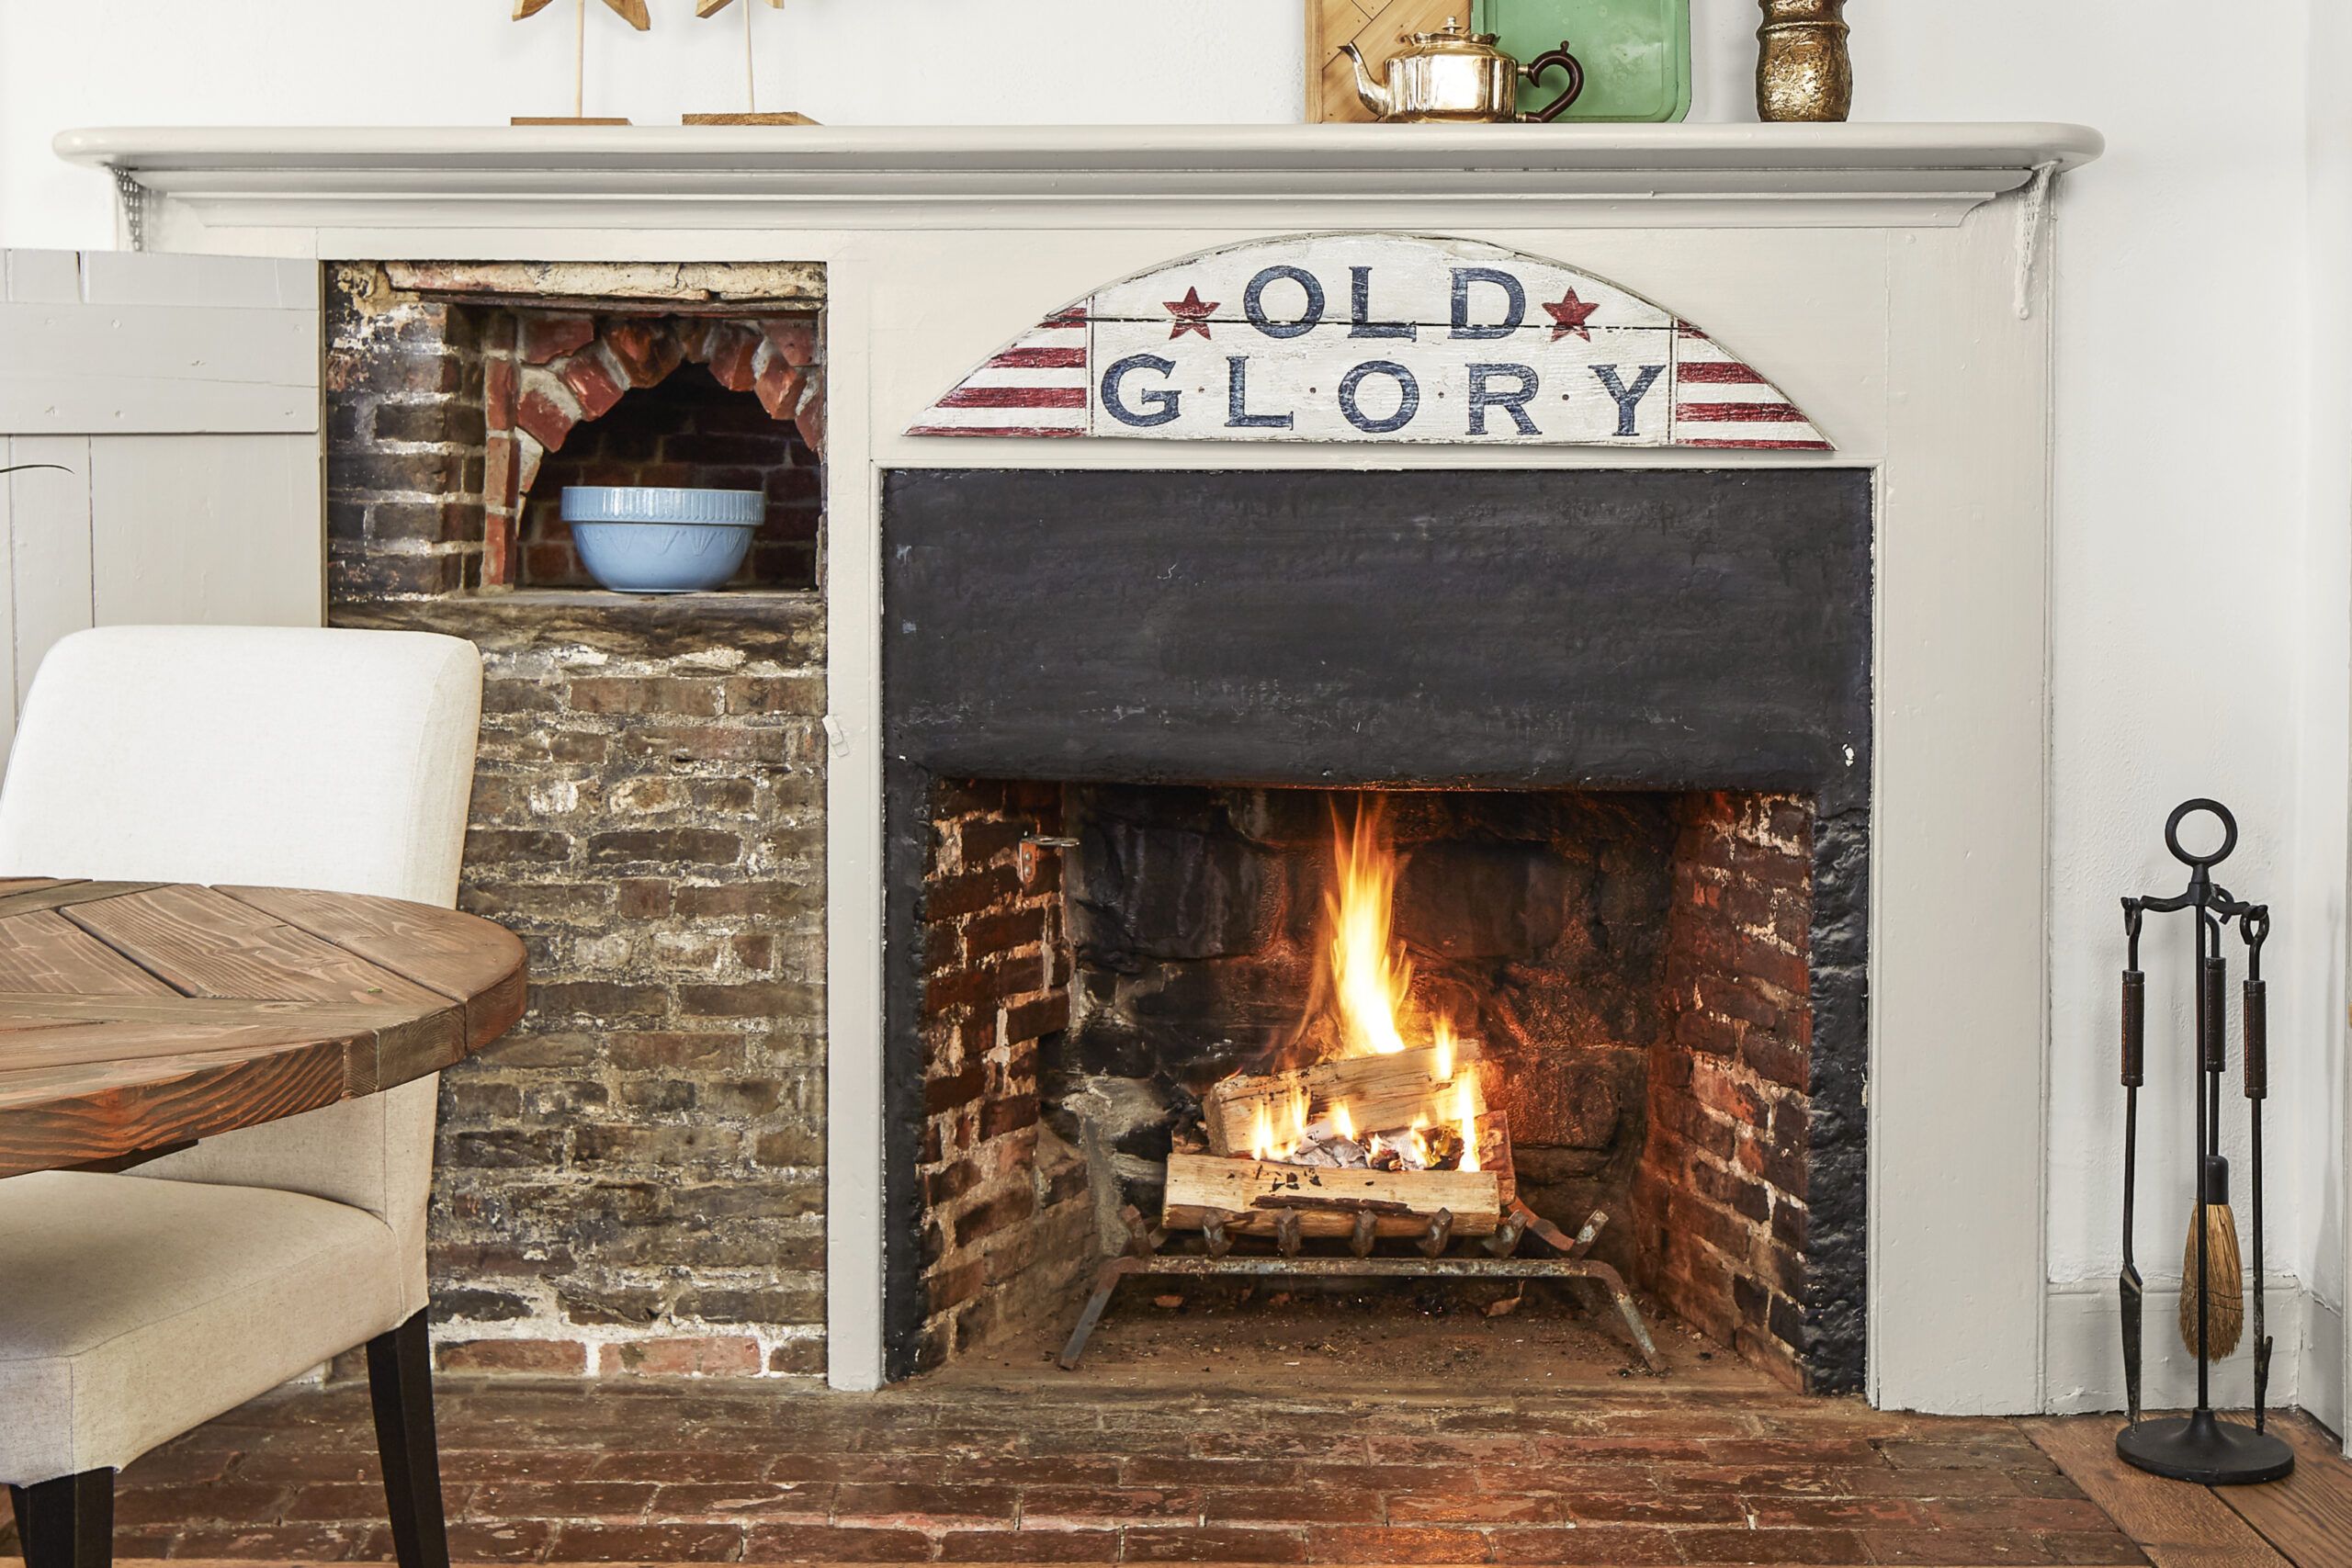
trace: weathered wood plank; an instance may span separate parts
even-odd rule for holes
[[[92,997],[176,995],[170,987],[51,910],[36,910],[0,918],[0,991],[71,993]]]
[[[45,911],[57,910],[82,904],[92,903],[165,886],[161,883],[69,879],[47,882],[47,886],[33,886],[0,896],[0,921]],[[38,883],[46,879],[28,879]]]
[[[192,995],[297,1001],[350,1001],[438,1010],[447,1000],[439,994],[209,888],[173,885],[73,908],[66,917],[182,991]]]
[[[89,502],[89,439],[85,435],[19,434],[10,436],[10,463],[58,465],[0,477],[10,494],[11,589],[13,593],[15,708],[18,713],[41,658],[61,637],[93,625]]]
[[[247,899],[189,885],[107,884],[24,877],[0,879],[0,1174],[111,1160],[376,1091],[451,1065],[520,1016],[524,953],[513,935],[473,917],[388,900],[312,893],[275,901],[269,889],[243,890],[352,935],[384,964],[278,919]],[[435,977],[446,989],[412,980],[401,967]]]
[[[2125,1464],[2114,1452],[2114,1438],[2121,1420],[2113,1416],[2089,1416],[2028,1424],[2032,1439],[2142,1547],[2155,1568],[2295,1568],[2211,1490],[2160,1478]]]
[[[1402,1205],[1402,1214],[1381,1213],[1376,1224],[1380,1235],[1419,1235],[1440,1210],[1451,1211],[1459,1235],[1485,1235],[1496,1228],[1502,1204],[1498,1173],[1489,1170],[1400,1172],[1303,1167],[1178,1153],[1168,1160],[1162,1222],[1173,1228],[1198,1228],[1205,1218],[1218,1213],[1262,1215],[1258,1226],[1271,1230],[1272,1213],[1301,1199],[1334,1202],[1331,1211],[1302,1210],[1302,1229],[1310,1236],[1346,1235],[1352,1229],[1353,1214],[1338,1206],[1347,1204]]]
[[[81,301],[81,254],[73,251],[14,248],[0,252],[0,297],[20,303],[69,304]]]
[[[184,303],[163,305],[0,302],[0,429],[28,434],[244,433],[311,433],[318,428],[318,314],[316,307],[193,310]]]
[[[1304,1067],[1263,1075],[1237,1075],[1214,1084],[1203,1103],[1204,1118],[1212,1152],[1225,1156],[1249,1154],[1259,1111],[1262,1106],[1279,1132],[1292,1116],[1294,1100],[1304,1095],[1308,1121],[1322,1119],[1342,1103],[1363,1134],[1409,1127],[1418,1115],[1432,1124],[1454,1120],[1459,1114],[1457,1093],[1466,1084],[1473,1111],[1484,1112],[1487,1103],[1478,1073],[1464,1050],[1448,1064],[1433,1047],[1385,1055],[1329,1059]],[[1453,1077],[1439,1077],[1444,1066],[1453,1068]]]
[[[316,312],[321,288],[320,267],[315,261],[289,258],[218,255],[156,252],[92,251],[78,254],[83,298],[95,306],[168,306],[198,310],[272,310]]]
[[[0,1082],[0,1177],[75,1164],[234,1130],[329,1105],[345,1097],[345,1058],[338,1043],[291,1046],[258,1056],[247,1053],[158,1058],[101,1071],[83,1066],[12,1076]]]
[[[526,1001],[525,954],[519,940],[503,927],[400,899],[226,885],[216,891],[251,905],[271,917],[467,1005],[469,1048],[476,1048],[501,1034],[519,1018]]]
[[[98,625],[185,624],[318,626],[322,620],[322,478],[315,437],[307,434],[220,435],[146,434],[96,436],[91,442],[90,512],[93,615]]]
[[[2268,1429],[2290,1443],[2296,1452],[2296,1469],[2286,1480],[2264,1485],[2215,1488],[2216,1495],[2278,1551],[2300,1567],[2352,1559],[2352,1466],[2338,1444],[2306,1417],[2291,1413],[2272,1416]]]
[[[381,1006],[177,996],[165,989],[163,995],[0,994],[0,1075],[56,1066],[234,1049],[271,1050],[305,1042],[335,1041],[346,1046],[351,1092],[365,1093],[445,1066],[465,1055],[462,1006],[451,1003],[420,1015]]]

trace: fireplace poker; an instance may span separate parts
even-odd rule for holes
[[[2253,1257],[2254,1415],[2256,1431],[2267,1430],[2267,1393],[2273,1345],[2266,1328],[2264,1255],[2264,1198],[2263,1103],[2267,1092],[2267,987],[2261,976],[2261,950],[2268,933],[2270,919],[2267,906],[2256,906],[2244,915],[2239,925],[2248,949],[2248,972],[2243,989],[2243,1056],[2244,1091],[2249,1104],[2251,1161],[2250,1212]]]
[[[2127,897],[2122,902],[2128,942],[2127,962],[2121,983],[2121,1081],[2125,1090],[2125,1119],[2122,1190],[2122,1264],[2119,1285],[2124,1371],[2130,1424],[2138,1427],[2142,1409],[2143,1327],[2144,1288],[2134,1253],[2138,1093],[2144,1081],[2145,977],[2139,966],[2139,945],[2145,912],[2139,899]]]

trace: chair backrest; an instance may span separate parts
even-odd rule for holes
[[[0,874],[246,883],[381,895],[447,907],[454,905],[479,723],[481,665],[475,648],[460,639],[429,634],[280,627],[127,626],[79,631],[51,648],[32,683],[0,788]],[[303,1190],[376,1212],[412,1247],[421,1299],[424,1208],[429,1179],[434,1097],[430,1081],[220,1138],[140,1168],[140,1174]]]

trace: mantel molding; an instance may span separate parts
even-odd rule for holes
[[[1979,205],[2028,185],[2043,166],[2065,171],[2099,156],[2104,139],[2086,127],[2052,123],[1838,125],[647,128],[91,129],[61,133],[54,147],[68,161],[113,171],[212,227],[514,227],[518,224],[732,229],[790,224],[856,228],[1160,227],[1263,210],[1295,229],[1385,201],[1414,203],[1449,218],[1588,226],[1928,227],[1955,225]]]

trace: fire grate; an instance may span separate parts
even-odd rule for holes
[[[1170,1254],[1159,1250],[1169,1238],[1165,1228],[1150,1226],[1132,1204],[1122,1211],[1129,1231],[1129,1251],[1103,1265],[1057,1361],[1064,1370],[1074,1370],[1120,1281],[1134,1276],[1203,1278],[1245,1276],[1309,1279],[1378,1278],[1476,1280],[1581,1278],[1598,1282],[1611,1296],[1646,1369],[1660,1375],[1667,1370],[1629,1290],[1612,1266],[1586,1256],[1609,1220],[1604,1211],[1595,1210],[1574,1238],[1514,1198],[1501,1224],[1480,1244],[1490,1256],[1448,1255],[1453,1216],[1441,1209],[1416,1243],[1423,1257],[1373,1257],[1376,1214],[1358,1211],[1345,1256],[1304,1255],[1301,1213],[1296,1208],[1275,1211],[1268,1231],[1256,1229],[1264,1215],[1224,1213],[1208,1216],[1201,1225],[1204,1251]],[[1232,1253],[1238,1232],[1270,1235],[1277,1249],[1273,1255]],[[1557,1253],[1557,1257],[1523,1258],[1511,1256],[1529,1231]]]

